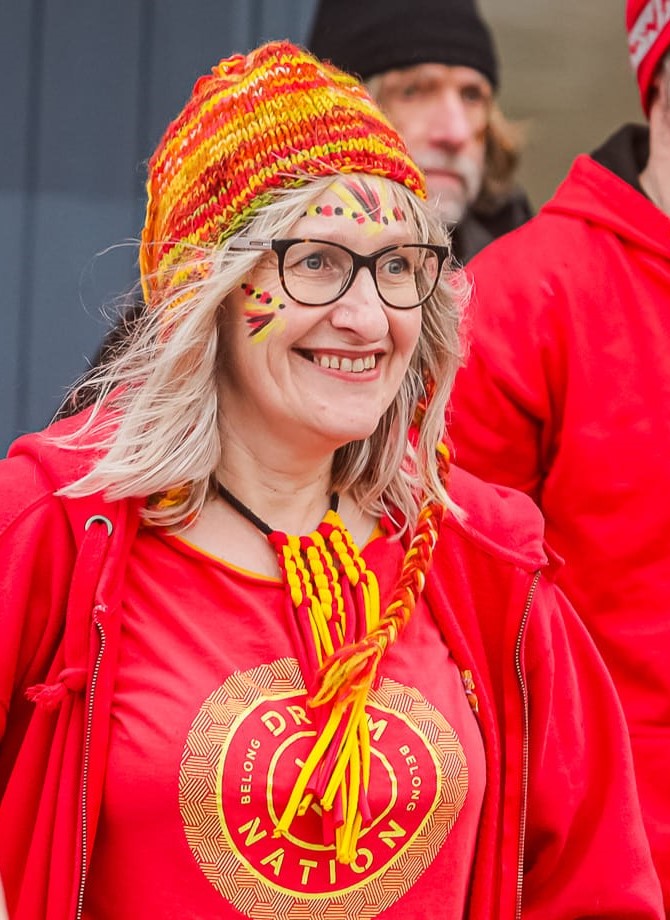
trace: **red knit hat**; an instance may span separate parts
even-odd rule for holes
[[[387,177],[425,198],[425,179],[409,156],[402,140],[357,80],[286,41],[268,43],[246,55],[238,54],[223,60],[197,82],[181,114],[168,127],[150,161],[147,186],[148,200],[139,258],[144,296],[148,304],[160,291],[185,281],[179,266],[200,247],[216,246],[243,227],[253,213],[269,201],[274,190],[301,185],[307,177],[360,172]]]
[[[630,59],[637,76],[642,106],[646,115],[649,115],[652,82],[658,65],[665,52],[670,46],[670,0],[627,0],[626,13],[626,23]]]

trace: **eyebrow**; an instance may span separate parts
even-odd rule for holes
[[[318,230],[311,231],[300,228],[299,234],[296,235],[319,239],[324,242],[332,242],[339,243],[355,250],[360,238],[352,239],[350,221],[345,227],[341,224],[327,222],[321,215],[307,215],[299,221],[319,221]],[[376,249],[386,246],[401,245],[405,243],[422,243],[415,221],[410,220],[387,225],[377,224],[380,228],[379,234],[369,236],[369,240],[379,242],[379,236],[383,233],[384,240]],[[322,228],[327,226],[331,229],[326,239]]]
[[[397,68],[382,74],[381,90],[386,89],[389,84],[393,86],[400,85],[407,79],[411,79],[419,77],[424,77],[431,79],[444,80],[448,75],[441,69],[441,65],[428,62],[426,63],[418,64],[405,68]],[[461,85],[475,85],[493,92],[490,84],[485,76],[473,68],[468,68],[471,72],[456,81]],[[450,72],[465,65],[443,65],[450,67]]]

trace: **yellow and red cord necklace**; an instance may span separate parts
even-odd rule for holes
[[[388,646],[394,642],[410,616],[424,585],[444,508],[433,502],[422,509],[391,601],[382,616],[376,575],[368,568],[354,540],[338,513],[339,495],[332,493],[329,510],[315,531],[305,536],[295,536],[274,530],[216,480],[216,491],[226,502],[264,534],[276,553],[285,590],[286,615],[313,714],[316,731],[313,746],[300,770],[292,792],[274,830],[275,836],[288,835],[293,819],[304,814],[313,802],[319,805],[322,813],[323,844],[334,847],[337,861],[347,864],[355,859],[359,834],[373,821],[368,802],[371,754],[366,705],[369,691],[374,684],[379,662]]]

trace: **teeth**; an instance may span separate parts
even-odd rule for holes
[[[341,357],[334,355],[321,355],[313,357],[314,363],[323,368],[334,369],[354,373],[359,373],[365,370],[370,370],[376,368],[376,355],[369,355],[353,359],[346,357]]]

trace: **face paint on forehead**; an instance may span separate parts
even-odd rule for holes
[[[387,186],[373,186],[364,179],[348,179],[335,183],[330,190],[344,203],[340,205],[326,205],[312,204],[307,208],[305,216],[341,217],[347,219],[352,219],[374,232],[378,232],[391,222],[408,220],[405,213],[398,205],[393,206]]]
[[[285,303],[279,298],[273,296],[270,292],[254,287],[250,284],[245,282],[240,285],[247,298],[243,306],[245,321],[250,330],[248,336],[257,342],[262,341],[272,333],[280,331],[284,328],[285,323],[282,317],[278,315],[278,311],[285,309]]]

